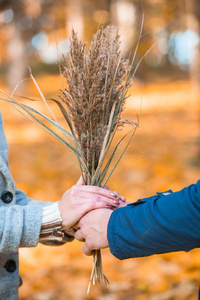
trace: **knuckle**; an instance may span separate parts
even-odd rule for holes
[[[92,208],[96,208],[94,207],[98,204],[96,203],[100,201],[97,201],[93,200],[91,204]]]
[[[80,186],[78,185],[74,185],[73,188],[74,191],[78,191],[80,188]]]
[[[96,200],[98,202],[102,201],[101,200],[101,196],[99,195],[97,195]]]
[[[83,218],[81,218],[78,223],[78,224],[82,231],[82,227],[84,223],[85,222],[81,219]]]
[[[102,201],[105,202],[109,202],[111,200],[105,196],[102,196],[101,199],[101,203]]]
[[[87,236],[87,230],[84,228],[82,228],[81,233],[82,231],[82,235],[86,240]]]
[[[90,239],[87,243],[87,248],[91,250],[93,250],[93,244],[91,240]]]
[[[89,203],[88,208],[93,209],[95,207],[96,201],[94,199]]]
[[[74,188],[73,186],[71,193],[72,197],[73,195],[74,197],[79,195],[79,191],[76,187]]]
[[[73,189],[71,192],[71,196],[74,197],[75,195],[75,191]]]

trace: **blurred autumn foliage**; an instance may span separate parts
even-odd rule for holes
[[[136,132],[134,139],[118,167],[109,181],[109,187],[114,190],[116,189],[130,201],[170,189],[175,191],[196,181],[199,177],[199,170],[197,157],[198,143],[198,99],[191,97],[192,93],[190,84],[186,82],[177,82],[173,84],[148,85],[142,90],[137,86],[127,103],[127,109],[124,114],[124,118],[135,119],[138,110],[141,129]],[[60,145],[34,124],[20,115],[5,104],[1,104],[1,109],[4,119],[6,135],[8,139],[10,152],[9,159],[13,176],[19,188],[25,190],[31,198],[54,201],[59,200],[65,190],[71,187],[76,181],[79,176],[79,168],[73,154]],[[200,259],[199,250],[194,250],[188,253],[158,255],[147,258],[119,261],[110,254],[108,250],[103,250],[104,271],[111,283],[108,289],[107,299],[159,299],[196,299],[198,286],[200,281]],[[87,299],[86,292],[92,264],[91,257],[84,256],[81,251],[81,243],[75,242],[61,247],[47,247],[40,245],[36,248],[20,250],[20,271],[25,284],[20,288],[20,299],[49,299]],[[48,93],[48,88],[54,82],[55,92],[52,87],[51,93],[56,93],[56,86],[59,78],[53,77],[43,77],[37,79],[43,91]],[[97,286],[92,289],[90,299],[103,299],[103,290]],[[142,109],[140,113],[140,98],[142,94]],[[119,131],[116,138],[120,138],[122,133]]]
[[[17,83],[29,76],[27,65],[30,65],[38,83],[46,98],[55,98],[62,84],[56,64],[57,58],[68,51],[68,37],[72,25],[83,40],[89,41],[99,25],[110,23],[119,26],[125,55],[129,52],[131,44],[137,40],[143,11],[145,16],[144,35],[141,41],[137,57],[137,62],[153,43],[158,42],[142,63],[136,76],[135,84],[131,90],[124,115],[125,119],[135,120],[139,118],[140,125],[130,146],[108,183],[110,189],[117,190],[130,201],[170,189],[176,191],[199,180],[200,153],[199,102],[199,1],[176,0],[172,1],[162,0],[143,0],[143,9],[140,1],[110,0],[99,1],[79,0],[42,0],[28,1],[0,0],[0,89],[12,92]],[[9,159],[11,171],[18,187],[26,192],[30,198],[46,201],[58,201],[63,193],[73,185],[80,175],[76,159],[72,153],[7,104],[1,102],[0,107],[4,120],[5,130],[9,145]],[[187,253],[182,252],[129,260],[119,261],[106,250],[103,251],[104,270],[111,283],[107,291],[107,300],[158,300],[179,299],[190,300],[197,299],[197,293],[200,282],[200,251],[196,249]],[[75,241],[60,247],[49,247],[41,245],[31,249],[20,249],[20,270],[24,283],[20,290],[20,300],[82,300],[87,299],[86,292],[92,265],[91,258],[83,255],[81,251],[82,244]],[[26,79],[18,87],[14,95],[39,98],[38,93],[32,81]],[[100,287],[96,286],[91,289],[90,299],[104,300],[104,290]],[[125,144],[115,153],[117,158]],[[119,131],[116,138],[119,139],[123,134]],[[51,105],[57,114],[56,106]],[[37,104],[42,109],[42,102]]]

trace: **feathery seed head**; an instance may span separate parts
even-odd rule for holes
[[[125,95],[128,88],[132,83],[132,79],[127,77],[129,70],[129,65],[128,60],[123,59],[120,50],[120,37],[118,31],[112,26],[107,26],[106,28],[100,27],[93,37],[88,53],[86,53],[85,46],[78,38],[73,29],[70,40],[70,49],[68,54],[69,68],[64,64],[59,63],[62,75],[66,80],[68,87],[63,90],[60,98],[67,105],[69,113],[73,123],[79,144],[84,155],[88,160],[88,167],[91,168],[94,163],[94,169],[97,167],[102,146],[105,136],[110,117],[111,111],[114,105],[119,106],[117,114],[115,117],[115,123],[117,127],[121,126],[120,119],[120,115],[124,107]],[[92,153],[95,152],[95,158],[89,157],[88,152]],[[67,62],[65,58],[64,63]]]

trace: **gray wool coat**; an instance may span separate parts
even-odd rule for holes
[[[42,208],[46,203],[29,199],[24,192],[17,190],[10,172],[7,158],[8,154],[8,148],[5,136],[3,130],[2,118],[0,112],[0,300],[14,300],[18,299],[18,287],[21,285],[22,281],[19,275],[18,249],[20,247],[33,247],[37,245],[39,238],[41,226],[42,212]]]

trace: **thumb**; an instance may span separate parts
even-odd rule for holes
[[[85,243],[82,249],[82,251],[85,255],[90,256],[92,255],[93,249],[90,249],[90,247],[88,247],[87,243]]]
[[[84,182],[86,179],[86,174],[87,173],[83,172],[83,176],[82,178],[82,174],[76,184],[77,185],[84,185]],[[84,176],[84,180],[83,179]]]

